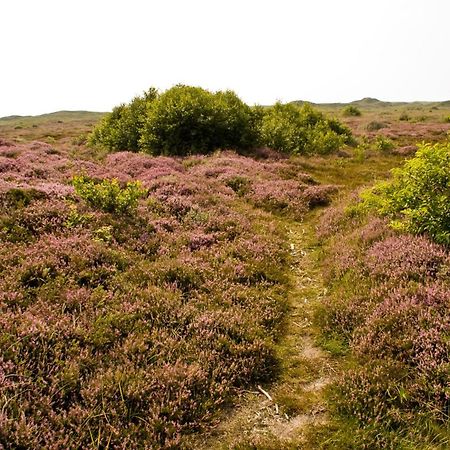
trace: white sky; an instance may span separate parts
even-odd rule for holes
[[[214,90],[232,88],[245,102],[264,104],[301,99],[317,102],[350,101],[370,96],[385,100],[450,100],[450,0],[182,0],[0,0],[0,116],[16,114],[37,114],[64,109],[109,110],[116,104],[127,101],[152,85],[162,90],[178,83],[193,84]]]

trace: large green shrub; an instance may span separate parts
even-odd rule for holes
[[[161,94],[152,89],[145,93],[143,97],[136,97],[130,104],[118,106],[102,120],[89,137],[89,142],[94,145],[100,145],[114,151],[126,150],[143,151],[155,155],[187,155],[195,153],[209,153],[219,149],[247,149],[262,145],[291,154],[327,154],[352,141],[350,130],[336,119],[329,119],[309,105],[299,107],[293,104],[277,104],[271,108],[251,107],[246,104],[232,91],[219,91],[214,93],[199,87],[178,85]]]
[[[232,148],[236,149],[250,147],[256,144],[256,132],[253,123],[253,115],[250,107],[244,103],[231,91],[212,93],[202,88],[181,85],[177,85],[159,96],[148,108],[140,142],[141,148],[152,154],[183,155],[195,153],[209,153],[219,148]]]
[[[362,194],[363,202],[357,207],[364,209],[376,209],[380,214],[390,217],[392,226],[403,231],[407,231],[420,234],[425,233],[429,235],[438,243],[450,244],[450,143],[432,144],[423,144],[417,152],[415,157],[405,163],[403,167],[393,170],[393,176],[392,180],[378,184],[372,189]]]
[[[140,144],[141,132],[145,119],[148,105],[156,99],[157,95],[156,89],[151,88],[141,96],[137,96],[128,104],[122,104],[114,108],[112,112],[106,115],[99,124],[95,128],[89,137],[89,142],[92,146],[98,144],[111,150],[120,151],[124,150],[137,151],[140,149]]]
[[[264,114],[260,124],[260,136],[262,143],[267,146],[287,153],[296,154],[326,154],[336,150],[343,145],[351,141],[351,134],[350,130],[335,119],[328,119],[320,112],[313,109],[310,105],[305,104],[301,107],[294,104],[285,104],[277,103],[272,107],[267,109]]]

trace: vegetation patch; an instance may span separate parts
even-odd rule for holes
[[[330,292],[317,314],[317,323],[321,328],[326,348],[332,348],[337,341],[346,350],[348,365],[330,390],[329,404],[338,419],[337,430],[331,432],[329,441],[334,443],[331,448],[437,448],[448,447],[449,394],[448,389],[450,306],[449,268],[447,211],[443,203],[448,186],[448,144],[422,145],[415,157],[393,172],[393,178],[362,194],[362,199],[346,210],[330,210],[324,215],[319,230],[328,250],[324,266]]]
[[[15,164],[5,164],[1,187],[0,330],[0,447],[24,448],[140,447],[144,441],[151,448],[181,448],[188,434],[205,428],[215,417],[220,406],[232,401],[236,390],[272,379],[280,367],[274,351],[287,305],[285,299],[289,281],[284,269],[289,261],[285,230],[269,211],[289,217],[300,217],[311,207],[331,194],[334,189],[315,184],[294,161],[259,161],[229,152],[208,156],[195,156],[185,160],[125,152],[108,155],[103,163],[74,159],[65,150],[49,154],[47,144],[14,145]],[[287,182],[291,190],[281,198],[278,188]]]
[[[298,154],[329,153],[352,141],[350,130],[335,119],[326,118],[322,113],[307,105],[300,107],[293,104],[277,104],[270,108],[250,107],[240,100],[234,92],[228,91],[211,92],[198,87],[178,85],[159,95],[155,89],[151,89],[141,97],[136,97],[127,105],[120,105],[104,118],[89,137],[89,142],[93,145],[101,145],[111,150],[119,150],[144,151],[153,155],[188,155],[196,153],[210,153],[218,149],[244,150],[264,146],[289,154]]]

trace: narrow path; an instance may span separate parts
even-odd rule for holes
[[[200,442],[196,442],[194,448],[209,449],[306,448],[305,432],[308,425],[323,423],[328,419],[323,398],[323,389],[332,379],[334,371],[332,362],[328,355],[315,344],[316,335],[312,325],[312,316],[314,307],[324,294],[321,272],[317,262],[318,252],[316,247],[313,227],[315,214],[310,213],[304,223],[293,222],[287,223],[290,248],[292,256],[291,281],[292,288],[289,294],[290,309],[287,315],[285,335],[279,343],[277,349],[282,368],[280,377],[274,384],[267,386],[259,386],[257,390],[243,392],[237,407],[230,412],[230,417],[224,419],[210,435],[202,437]]]

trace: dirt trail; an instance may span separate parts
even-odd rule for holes
[[[286,334],[278,345],[278,353],[282,363],[281,377],[274,384],[267,386],[259,386],[257,390],[243,392],[237,406],[229,412],[229,417],[225,417],[213,431],[194,444],[195,449],[221,449],[268,448],[303,448],[305,430],[309,425],[322,423],[328,420],[322,393],[324,388],[333,377],[334,369],[329,356],[315,344],[315,334],[311,320],[314,307],[321,299],[325,292],[320,271],[316,259],[318,254],[314,246],[313,216],[303,223],[289,223],[288,228],[290,247],[292,256],[291,279],[292,288],[289,294],[290,309],[287,315]]]

